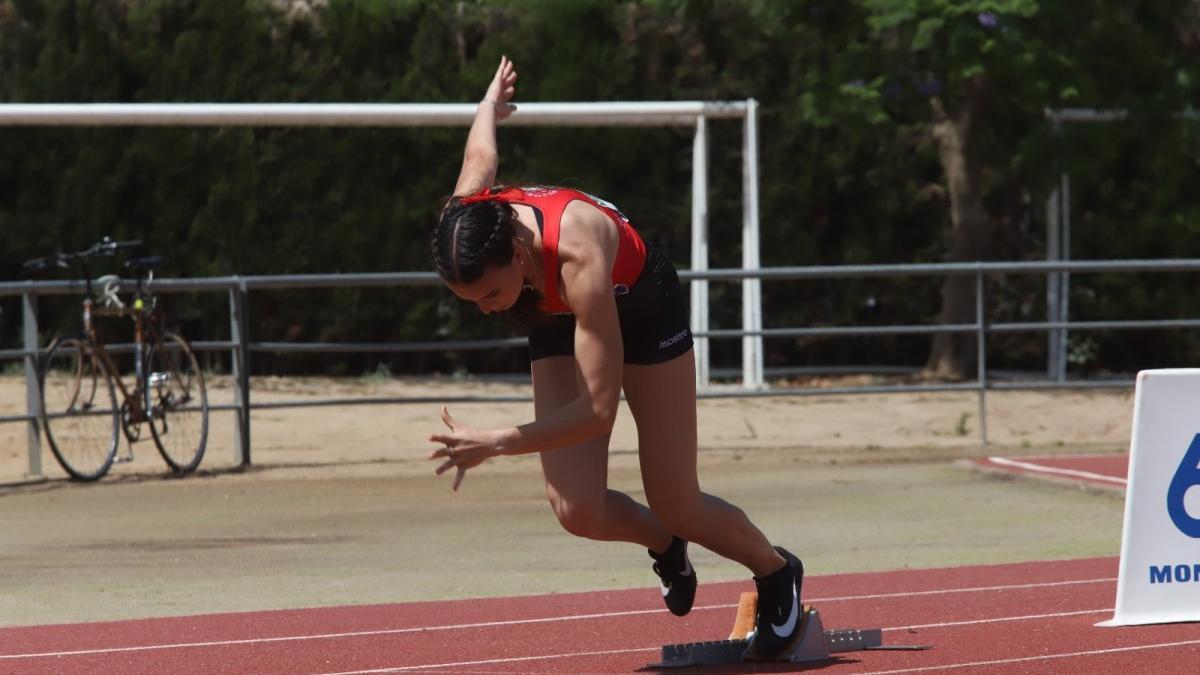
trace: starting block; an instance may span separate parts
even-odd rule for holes
[[[802,605],[800,634],[795,642],[771,661],[799,663],[827,660],[837,653],[868,650],[924,650],[927,646],[883,646],[882,629],[855,629],[825,630],[818,611],[810,605]],[[667,668],[730,664],[757,660],[749,649],[754,633],[756,593],[743,593],[739,601],[738,615],[728,640],[663,645],[661,655],[662,661],[650,667]]]

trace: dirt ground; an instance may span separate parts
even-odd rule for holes
[[[904,459],[936,460],[986,452],[980,445],[978,395],[971,392],[702,399],[699,404],[699,436],[702,451],[803,450],[807,457],[821,461]],[[427,472],[427,435],[440,427],[438,403],[366,405],[259,410],[252,413],[252,462],[257,466],[296,470],[319,467],[319,475]],[[1064,451],[1117,451],[1128,448],[1133,391],[989,392],[987,398],[988,454],[1022,454]],[[252,403],[340,398],[393,397],[434,399],[467,396],[530,396],[528,384],[447,379],[361,378],[255,378],[251,386]],[[451,403],[451,412],[460,420],[478,427],[501,426],[532,419],[532,403]],[[25,424],[0,424],[0,484],[20,480],[28,474]],[[233,466],[233,415],[218,410],[211,415],[210,439],[202,469],[215,470]],[[20,377],[0,376],[0,416],[25,412],[24,380]],[[114,466],[114,476],[154,472],[162,465],[150,440],[136,444],[133,464]],[[610,442],[614,455],[636,452],[636,430],[623,407]],[[230,379],[216,376],[209,381],[210,405],[234,402]],[[64,476],[43,441],[42,468],[45,476]],[[508,459],[485,470],[525,469],[531,458]],[[870,377],[839,379],[838,386],[870,384]]]
[[[167,478],[151,442],[138,443],[133,462],[115,466],[109,478],[92,485],[68,483],[47,449],[41,460],[48,481],[29,483],[25,424],[0,424],[0,625],[632,587],[655,588],[644,549],[580,540],[562,532],[546,505],[536,457],[500,458],[471,472],[458,494],[433,474],[425,438],[438,427],[438,403],[262,409],[252,414],[252,469],[234,468],[232,412],[213,412],[208,451],[198,476]],[[973,473],[954,461],[982,454],[1121,452],[1128,446],[1132,391],[990,392],[987,397],[988,447],[979,445],[978,398],[971,392],[701,400],[699,405],[702,487],[741,506],[771,539],[800,552],[812,574],[1117,554],[1123,506],[1119,497]],[[253,402],[372,396],[441,398],[468,395],[528,395],[527,384],[369,377],[360,379],[254,378]],[[642,500],[632,420],[623,409],[613,435],[609,484]],[[531,403],[456,403],[450,409],[461,421],[483,427],[527,420],[533,415]],[[702,580],[744,579],[745,569],[698,549],[694,559]],[[0,377],[0,416],[24,411],[24,385],[20,377]],[[233,401],[228,379],[210,381],[210,403]]]

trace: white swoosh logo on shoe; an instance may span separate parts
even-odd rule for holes
[[[793,599],[792,606],[790,614],[786,622],[781,627],[771,622],[771,628],[778,637],[783,638],[789,637],[795,629],[799,614],[799,605],[795,585],[792,585]]]
[[[683,577],[691,576],[693,569],[689,559],[685,557],[685,568],[679,572],[679,575]],[[669,587],[660,581],[660,587],[663,597],[666,597],[670,592],[670,587]]]

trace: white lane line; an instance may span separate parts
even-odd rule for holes
[[[1099,609],[1087,610],[1006,617],[923,624],[895,627],[884,627],[882,631],[912,631],[923,629],[950,627],[956,627],[979,624],[999,623],[1004,622],[1066,617],[1113,612],[1113,607]]]
[[[491,665],[509,663],[608,655],[654,651],[660,651],[660,646],[638,648],[584,652],[577,652],[521,657],[514,657],[447,663],[389,667],[365,670],[345,671],[337,673],[326,673],[322,675],[369,675],[381,673],[407,672],[425,669],[459,668],[468,666]]]
[[[1111,483],[1123,486],[1127,484],[1127,479],[1086,471],[1052,467],[1019,461],[997,456],[990,456],[986,460],[998,465],[1016,468],[1034,473],[1039,473],[1068,476]]]
[[[1035,455],[1025,455],[1025,459],[1038,461],[1043,460],[1070,459],[1082,458],[1087,459],[1092,458],[1101,459],[1117,457],[1122,457],[1127,460],[1129,455],[1124,455],[1099,452],[1101,453],[1066,453]]]
[[[932,666],[917,667],[862,673],[858,675],[894,675],[904,673],[912,673],[991,666],[1069,658],[1156,649],[1165,649],[1184,646],[1200,645],[1200,640],[1185,641],[1153,644],[1052,654],[1044,654],[1032,656]]]
[[[913,591],[898,593],[869,594],[825,597],[826,598],[805,599],[806,603],[845,601],[871,599],[893,598],[897,597],[901,598],[934,595],[1028,589],[1112,582],[1116,581],[1117,577],[1106,577],[1089,579],[1049,582],[1041,582],[952,589],[939,589],[923,591]]]
[[[263,644],[297,641],[330,639],[468,629],[634,616],[661,613],[663,609],[652,609],[524,619],[364,631],[197,642],[160,644],[33,653],[0,654],[0,660],[47,658],[191,648]],[[933,595],[1012,590],[1113,582],[1115,577],[1104,578],[952,589],[842,596],[806,599],[810,603],[892,598],[902,598]],[[696,606],[693,611],[736,608],[736,603]]]
[[[654,609],[539,618],[447,625],[318,634],[182,643],[172,643],[126,647],[99,648],[69,651],[15,654],[0,654],[0,659],[10,659],[56,657],[172,649],[177,648],[196,648],[220,646],[261,644],[281,642],[386,635],[481,628],[516,625],[630,616],[643,614],[662,613],[662,609]],[[695,607],[692,611],[732,607],[736,604]]]

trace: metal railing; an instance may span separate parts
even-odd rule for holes
[[[995,274],[1105,273],[1128,272],[1200,272],[1200,259],[1104,261],[961,263],[759,268],[755,270],[721,269],[679,272],[682,281],[739,282],[750,278],[764,281],[967,275],[975,277],[975,319],[972,323],[868,326],[771,328],[752,330],[708,330],[695,337],[721,339],[913,335],[933,335],[941,333],[975,334],[977,345],[977,368],[975,381],[825,388],[702,388],[697,396],[707,398],[955,391],[978,392],[980,442],[987,444],[986,391],[997,390],[1130,387],[1134,380],[1001,382],[988,378],[987,335],[999,333],[1139,329],[1179,329],[1200,327],[1200,319],[1063,321],[988,323],[985,277]],[[193,343],[196,351],[229,351],[235,402],[211,408],[235,411],[235,463],[251,464],[250,412],[259,409],[339,405],[530,401],[527,396],[400,397],[328,398],[252,403],[249,374],[251,353],[362,353],[426,352],[525,347],[525,338],[372,343],[253,342],[248,319],[250,293],[288,289],[441,286],[436,274],[423,272],[233,277],[154,280],[155,293],[223,291],[228,294],[230,340]],[[23,346],[18,349],[0,349],[0,360],[24,359],[27,401],[25,414],[0,416],[0,423],[27,423],[30,476],[41,476],[40,403],[37,380],[37,360],[43,352],[38,329],[38,297],[82,293],[82,281],[0,282],[0,296],[22,298]]]

